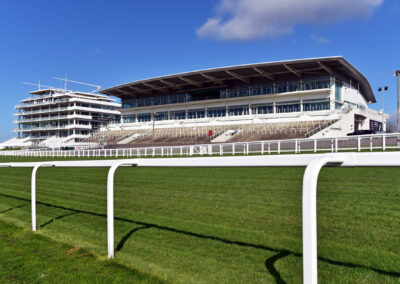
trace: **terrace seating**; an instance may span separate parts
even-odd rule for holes
[[[112,144],[110,145],[115,144],[122,140],[127,138],[137,133],[145,133],[145,131],[141,130],[109,130],[105,131],[101,131],[93,133],[90,137],[86,138],[83,142],[95,142],[99,143],[103,142],[107,144],[107,145]]]
[[[159,128],[144,130],[114,130],[102,131],[92,134],[92,136],[86,139],[85,142],[97,142],[104,141],[110,146],[120,144],[119,146],[158,146],[177,145],[200,144],[209,143],[215,138],[229,130],[232,130],[232,138],[225,142],[244,142],[266,140],[275,140],[303,138],[309,133],[317,128],[321,129],[328,121],[319,120],[317,121],[306,121],[270,123],[247,124],[216,126],[184,127],[166,128]],[[133,139],[127,139],[126,143],[122,140],[133,136],[138,136]],[[213,136],[209,138],[209,131],[212,131]]]
[[[246,142],[250,141],[271,140],[293,139],[300,138],[304,138],[307,133],[319,127],[320,129],[327,121],[319,120],[317,121],[308,121],[292,122],[278,123],[260,124],[244,125],[240,130],[238,134],[233,137],[227,142]]]

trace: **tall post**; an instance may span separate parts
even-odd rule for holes
[[[344,162],[344,158],[336,157],[324,157],[311,161],[306,168],[303,179],[302,200],[302,227],[303,255],[303,283],[312,284],[317,284],[318,280],[317,263],[318,265],[317,250],[317,185],[319,173],[322,168],[323,167],[328,164],[338,166]]]
[[[137,166],[137,164],[131,162],[127,162],[121,161],[123,162],[117,162],[111,166],[108,173],[107,182],[107,232],[108,254],[108,258],[114,258],[114,175],[116,170],[121,166]]]
[[[400,127],[399,126],[400,120],[399,103],[400,105],[399,100],[400,100],[399,96],[400,98],[399,91],[399,83],[400,69],[399,69],[395,71],[394,76],[398,77],[397,78],[397,133],[399,133],[399,131]]]

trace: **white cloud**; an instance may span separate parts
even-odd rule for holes
[[[200,38],[210,38],[224,40],[249,40],[268,37],[272,37],[291,33],[297,24],[328,24],[334,22],[352,18],[365,17],[371,14],[375,8],[382,4],[383,0],[221,0],[215,11],[215,16],[207,20],[196,32]]]
[[[311,33],[310,38],[318,44],[323,44],[330,43],[330,40],[327,38],[318,36],[314,34],[312,34]]]

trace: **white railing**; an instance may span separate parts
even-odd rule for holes
[[[61,115],[48,117],[44,117],[34,118],[24,119],[14,120],[13,123],[23,123],[39,121],[49,121],[63,119],[71,119],[75,118],[82,119],[86,119],[91,120],[93,116],[89,115],[73,114],[69,114],[67,115]]]
[[[121,166],[154,167],[275,167],[290,166],[294,167],[303,166],[307,166],[303,177],[302,200],[302,226],[303,230],[302,234],[303,244],[303,283],[308,283],[315,284],[318,282],[317,265],[318,260],[317,255],[317,216],[316,203],[317,185],[319,173],[322,167],[327,165],[334,166],[350,167],[361,166],[377,167],[386,166],[400,166],[400,152],[395,153],[345,153],[323,154],[293,155],[237,157],[211,157],[168,159],[145,159],[89,161],[56,161],[36,163],[14,163],[0,164],[0,167],[29,167],[33,168],[31,179],[31,204],[32,226],[33,231],[37,231],[36,220],[36,176],[37,170],[41,167],[109,167],[107,182],[107,223],[108,255],[109,260],[114,257],[114,175],[116,170]]]
[[[177,146],[156,146],[127,148],[105,149],[101,149],[91,144],[90,149],[83,142],[82,146],[75,144],[75,150],[36,150],[0,151],[0,156],[41,157],[127,157],[168,157],[189,156],[198,155],[202,156],[223,155],[244,155],[259,154],[263,155],[270,154],[295,153],[295,154],[306,153],[331,152],[352,151],[383,151],[396,149],[400,151],[400,132],[393,134],[383,134],[341,137],[335,138],[303,139],[276,140],[228,143],[204,144]],[[63,145],[59,147],[66,147],[69,145]]]

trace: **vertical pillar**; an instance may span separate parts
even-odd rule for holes
[[[384,133],[382,136],[382,150],[385,151],[386,149],[386,136]]]

